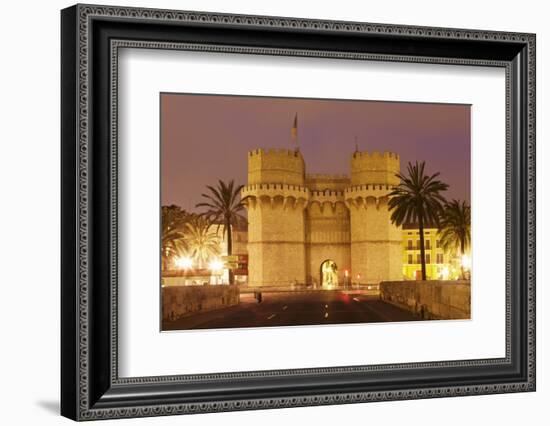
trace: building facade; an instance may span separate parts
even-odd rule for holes
[[[387,152],[381,153],[354,152],[350,159],[350,175],[306,174],[306,167],[302,154],[297,150],[258,149],[248,153],[248,183],[242,190],[241,196],[248,212],[248,283],[252,286],[287,286],[295,284],[310,284],[322,286],[337,286],[347,282],[362,284],[375,284],[385,280],[399,280],[403,278],[402,248],[402,230],[391,223],[388,207],[388,195],[399,182],[396,175],[400,170],[399,155]]]
[[[460,274],[460,267],[459,260],[453,259],[451,255],[443,249],[440,243],[439,232],[436,227],[424,228],[425,252],[426,278],[434,280],[454,280],[459,278]],[[420,232],[416,225],[410,226],[405,225],[402,232],[403,240],[403,278],[407,280],[421,280],[421,275]]]

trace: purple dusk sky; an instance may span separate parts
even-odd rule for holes
[[[295,114],[298,113],[298,137],[300,149],[306,164],[306,173],[328,173],[349,174],[350,157],[355,149],[355,138],[361,151],[391,151],[400,154],[402,172],[406,170],[406,163],[425,160],[427,173],[441,172],[440,179],[451,185],[444,197],[470,200],[470,105],[305,99],[235,96],[174,94],[161,94],[161,175],[162,205],[177,204],[189,211],[196,211],[195,206],[200,201],[206,185],[215,185],[218,179],[226,181],[233,179],[239,184],[247,184],[247,152],[257,148],[292,148],[291,129]]]

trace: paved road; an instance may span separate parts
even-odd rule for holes
[[[347,293],[340,291],[319,291],[309,292],[263,293],[262,302],[258,304],[252,295],[241,295],[241,303],[236,306],[203,313],[199,313],[171,322],[164,322],[163,330],[201,329],[276,326],[330,324],[411,321],[419,320],[418,317],[404,310],[382,301],[375,296],[369,296],[359,293]]]

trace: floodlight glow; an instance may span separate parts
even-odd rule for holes
[[[209,269],[212,271],[220,271],[222,270],[224,265],[222,261],[218,259],[214,259],[216,260],[212,260],[209,264]]]
[[[178,268],[186,270],[192,268],[193,264],[193,262],[191,258],[187,257],[180,257],[176,259],[176,264]]]
[[[461,262],[462,266],[466,269],[470,269],[471,265],[471,257],[465,254],[462,257]]]

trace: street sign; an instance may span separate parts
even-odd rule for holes
[[[222,261],[227,262],[238,262],[239,260],[239,256],[237,255],[232,255],[230,256],[223,256],[221,257]]]

